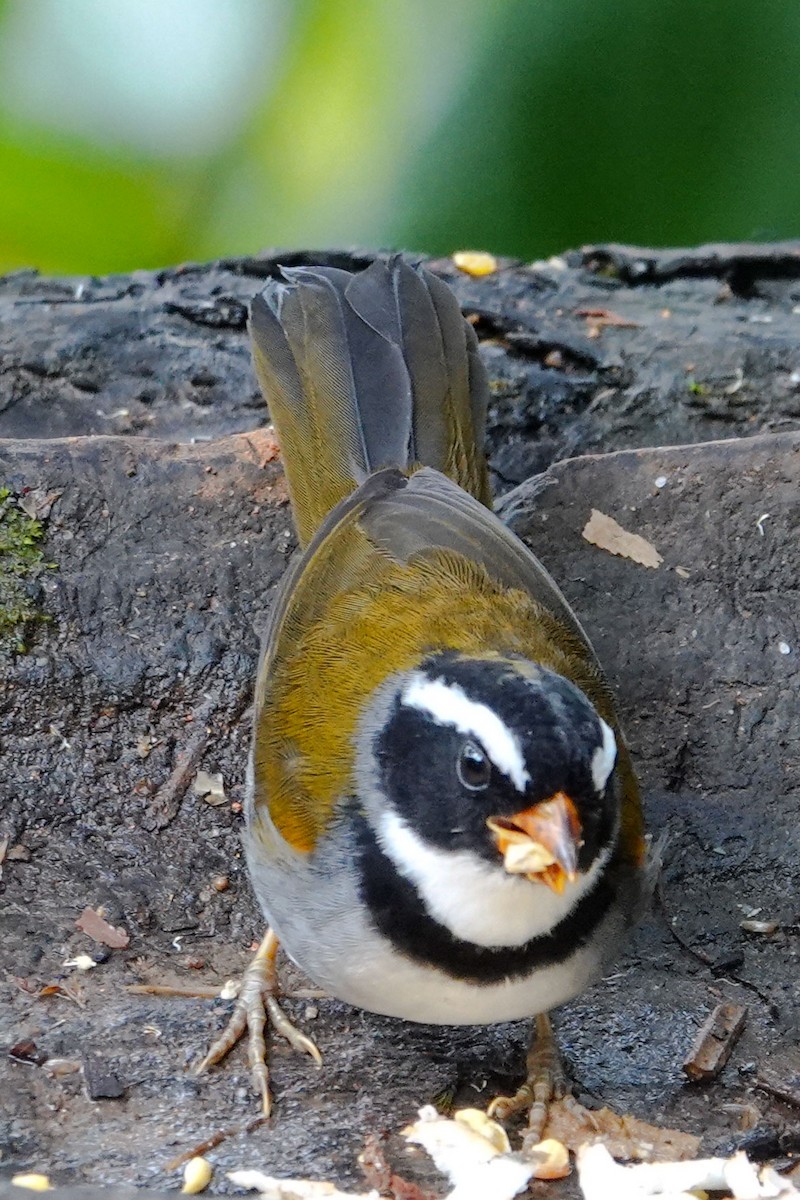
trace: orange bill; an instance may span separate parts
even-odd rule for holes
[[[581,837],[582,829],[574,802],[564,792],[558,792],[547,800],[509,817],[492,817],[487,820],[487,825],[493,834],[498,851],[503,857],[505,869],[511,874],[522,874],[531,880],[544,883],[559,895],[568,882],[573,882],[577,876],[577,858],[582,842]]]

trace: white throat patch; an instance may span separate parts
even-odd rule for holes
[[[611,847],[604,849],[586,873],[567,885],[560,896],[541,883],[508,875],[501,868],[483,860],[471,851],[438,848],[422,840],[398,814],[386,809],[381,813],[376,831],[380,846],[401,874],[413,884],[429,915],[458,938],[482,947],[518,946],[537,936],[548,933],[571,912],[581,898],[591,889],[611,854]]]
[[[449,684],[440,679],[431,679],[420,673],[414,673],[400,696],[401,703],[427,713],[439,724],[452,726],[460,733],[474,737],[483,748],[497,769],[507,776],[520,792],[524,792],[530,778],[518,740],[502,719],[487,705],[470,699],[458,684]]]

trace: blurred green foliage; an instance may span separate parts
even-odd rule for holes
[[[267,246],[396,245],[441,253],[468,246],[532,258],[598,239],[663,244],[795,236],[800,222],[800,5],[791,0],[425,0],[102,0],[0,0],[0,269],[31,265],[50,271],[107,272],[254,251]]]

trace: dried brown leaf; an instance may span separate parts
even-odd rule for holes
[[[649,1124],[630,1115],[620,1115],[605,1107],[597,1110],[587,1110],[570,1098],[551,1104],[544,1136],[559,1140],[574,1152],[586,1142],[601,1142],[614,1158],[652,1162],[666,1162],[689,1159],[697,1153],[701,1139],[694,1135]]]
[[[590,543],[615,555],[628,558],[646,567],[657,568],[663,560],[661,556],[653,545],[640,535],[627,531],[612,518],[593,508],[590,517],[582,532],[582,537]]]
[[[129,945],[130,937],[124,929],[114,927],[102,917],[99,912],[87,906],[76,921],[76,928],[85,933],[95,941],[106,946],[117,949],[125,948]]]
[[[274,425],[267,425],[263,429],[250,431],[246,436],[248,443],[254,452],[254,456],[260,468],[264,469],[268,463],[279,461],[280,457],[280,447],[275,430]]]
[[[53,996],[62,996],[76,1004],[80,1008],[86,1008],[86,1003],[79,993],[68,987],[58,984],[50,984],[44,986],[36,993],[39,998],[47,998]]]
[[[42,488],[35,488],[28,491],[18,498],[17,502],[19,506],[30,518],[44,520],[49,516],[52,506],[63,494],[63,490],[58,490],[48,493]]]
[[[222,773],[211,774],[202,770],[198,770],[192,785],[192,791],[212,807],[220,806],[226,803],[228,798],[225,793]]]
[[[389,1191],[394,1200],[436,1200],[437,1194],[432,1191],[423,1189],[413,1181],[407,1179],[399,1174],[393,1173],[389,1184]]]
[[[392,1171],[385,1151],[385,1135],[370,1133],[366,1136],[364,1148],[358,1157],[358,1163],[369,1187],[380,1196],[389,1196],[396,1200],[435,1200],[434,1193],[422,1189],[415,1183]]]
[[[7,1052],[8,1056],[14,1060],[40,1066],[45,1062],[47,1057],[45,1053],[41,1051],[33,1041],[29,1039],[25,1039],[11,1046]]]
[[[380,1194],[385,1195],[389,1190],[391,1175],[391,1169],[386,1154],[384,1140],[381,1135],[375,1132],[371,1132],[366,1135],[364,1146],[358,1157],[358,1164],[368,1185]]]
[[[608,326],[622,328],[640,328],[640,323],[620,315],[606,308],[580,308],[575,310],[575,315],[583,317],[597,326]]]

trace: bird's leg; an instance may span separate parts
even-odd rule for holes
[[[295,1027],[284,1013],[276,1001],[277,985],[276,956],[279,945],[277,935],[268,929],[253,959],[245,971],[233,1013],[225,1029],[214,1042],[196,1070],[197,1075],[220,1062],[247,1030],[248,1034],[248,1061],[255,1086],[261,1096],[264,1115],[269,1116],[271,1107],[267,1050],[264,1032],[268,1019],[276,1032],[287,1040],[294,1049],[308,1054],[321,1066],[321,1055],[314,1042]]]
[[[547,1119],[549,1106],[552,1100],[561,1098],[564,1094],[566,1082],[561,1059],[549,1015],[540,1013],[535,1019],[535,1024],[526,1060],[526,1080],[512,1097],[497,1097],[490,1103],[488,1115],[503,1120],[520,1111],[528,1110],[528,1126],[523,1139],[523,1151],[541,1141]]]

